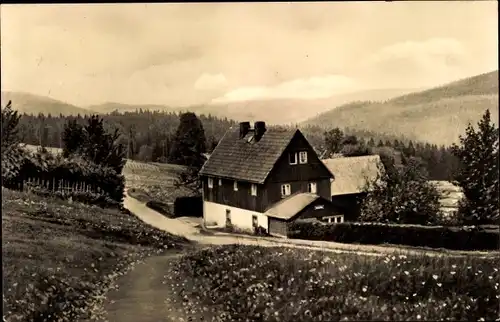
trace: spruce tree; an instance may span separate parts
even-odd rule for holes
[[[459,217],[464,224],[472,225],[489,224],[499,224],[499,176],[498,172],[499,134],[499,130],[497,126],[491,122],[490,111],[487,110],[478,124],[477,130],[469,123],[464,136],[460,136],[460,144],[452,146],[452,153],[460,160],[460,165],[458,170],[454,176],[454,183],[461,187],[465,197],[459,204]]]
[[[191,112],[180,114],[180,122],[175,135],[171,151],[169,157],[169,163],[185,166],[184,170],[180,172],[175,186],[184,187],[190,190],[195,194],[199,194],[201,190],[201,183],[198,177],[198,174],[205,161],[204,153],[206,153],[206,141],[205,132],[202,123],[195,114]]]

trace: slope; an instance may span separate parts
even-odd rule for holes
[[[399,134],[418,140],[447,145],[458,141],[458,137],[463,133],[468,123],[476,124],[486,109],[490,109],[493,121],[498,119],[498,70],[454,82],[446,85],[402,96],[383,102],[360,102],[350,103],[336,108],[305,121],[303,125],[318,125],[324,127],[333,127],[331,126],[358,128],[393,135]]]
[[[1,103],[3,107],[10,99],[12,102],[13,108],[22,113],[32,114],[36,115],[40,113],[46,115],[50,113],[53,116],[58,116],[59,114],[66,115],[76,115],[78,114],[83,115],[92,113],[93,111],[86,109],[67,103],[47,97],[24,92],[2,91],[1,94]]]

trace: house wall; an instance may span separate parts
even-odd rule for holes
[[[213,180],[214,181],[213,188],[208,188],[208,177],[203,177],[203,190],[204,200],[239,208],[253,211],[262,212],[268,202],[265,195],[264,185],[257,185],[257,196],[251,196],[251,183],[238,181],[238,191],[234,191],[234,180],[221,179],[222,186],[218,184],[219,179],[214,177]]]
[[[208,201],[204,201],[204,221],[205,225],[214,225],[221,228],[226,226],[226,211],[230,209],[231,224],[239,229],[243,230],[254,231],[252,218],[255,214],[257,217],[258,226],[262,227],[268,232],[268,218],[264,214],[257,212],[221,204]]]
[[[331,199],[331,174],[302,134],[298,131],[292,140],[269,174],[268,178],[264,184],[257,184],[257,196],[251,196],[251,183],[247,182],[238,182],[238,191],[234,191],[233,185],[235,180],[226,179],[222,178],[222,186],[217,185],[219,178],[213,176],[213,188],[209,188],[207,183],[208,177],[202,176],[203,186],[203,197],[204,201],[227,205],[229,206],[262,213],[271,206],[282,199],[281,192],[281,185],[287,183],[291,185],[291,194],[298,192],[308,192],[308,182],[315,182],[317,185],[317,194],[327,199]],[[308,151],[308,162],[304,164],[289,165],[289,152]]]
[[[269,217],[269,234],[276,236],[286,237],[288,234],[288,224],[285,220],[274,218]]]
[[[331,201],[336,205],[340,207],[345,208],[345,212],[344,221],[357,221],[360,215],[361,211],[362,200],[366,197],[366,193],[359,193],[357,194],[351,194],[332,196]]]

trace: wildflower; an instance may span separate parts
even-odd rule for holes
[[[434,280],[437,280],[438,278],[438,276],[436,275],[434,275],[432,276]]]
[[[409,272],[408,271],[404,271],[405,275],[409,275]]]
[[[417,319],[421,319],[421,315],[419,313],[417,316]]]
[[[365,285],[362,289],[363,292],[366,292],[367,291],[367,287]]]

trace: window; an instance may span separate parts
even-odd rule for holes
[[[257,186],[256,184],[252,184],[251,187],[251,195],[253,196],[257,196]]]
[[[292,165],[293,165],[297,164],[297,153],[293,152],[294,153],[289,153],[289,164]]]
[[[255,228],[259,227],[258,226],[258,220],[257,215],[252,215],[252,226]]]
[[[238,191],[238,185],[237,181],[234,181],[233,187],[234,191]]]
[[[221,186],[222,186],[222,179],[218,179],[218,185]]]
[[[335,216],[330,216],[322,217],[323,220],[328,222],[329,223],[343,223],[344,221],[344,216],[342,215],[339,215]]]
[[[299,162],[300,164],[304,164],[307,163],[307,151],[301,151],[299,154]]]
[[[316,210],[319,210],[324,209],[324,205],[317,205],[313,208]]]
[[[213,188],[213,178],[208,178],[208,188],[211,189]]]
[[[315,194],[317,193],[317,184],[315,182],[311,182],[309,183],[308,184],[308,192]]]
[[[281,193],[282,197],[283,197],[287,196],[291,194],[291,188],[290,184],[283,184],[281,187]]]

